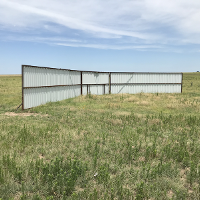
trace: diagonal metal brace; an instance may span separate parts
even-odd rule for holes
[[[21,103],[16,110],[18,110],[20,107],[21,105],[22,107],[22,103]]]

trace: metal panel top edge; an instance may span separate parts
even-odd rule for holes
[[[70,71],[83,72],[88,72],[103,73],[127,73],[142,74],[184,74],[181,72],[109,72],[93,71],[85,71],[77,70],[65,69],[59,68],[43,67],[39,66],[27,65],[23,65],[21,66],[28,67],[40,68],[51,69],[62,70],[66,71]]]
[[[76,70],[66,69],[58,68],[44,67],[39,66],[27,65],[21,65],[25,67],[41,68],[56,70],[70,71],[83,72],[88,72],[103,73],[111,73],[109,72],[92,71],[86,71]]]
[[[113,73],[128,73],[133,74],[131,73],[138,74],[184,74],[181,72],[108,72],[112,74]]]

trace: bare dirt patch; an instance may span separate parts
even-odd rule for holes
[[[174,194],[172,190],[169,190],[167,194],[168,198],[172,199],[170,198],[172,198]]]
[[[0,77],[3,77],[8,76],[6,77],[15,76],[21,76],[21,74],[11,74],[9,75],[0,75]]]
[[[151,103],[147,101],[142,101],[138,102],[135,104],[143,106],[147,106],[151,105]]]
[[[30,116],[45,116],[43,117],[48,116],[48,114],[44,115],[33,113],[18,113],[10,112],[6,112],[5,115],[8,116],[14,117],[15,116],[27,117]]]
[[[187,181],[186,180],[186,170],[185,169],[181,169],[180,174],[181,178],[179,179],[183,182]]]
[[[193,193],[193,190],[188,190],[189,195],[190,194]]]
[[[40,159],[44,159],[45,158],[43,154],[39,154],[39,157]]]
[[[139,161],[142,162],[146,161],[145,160],[145,158],[146,157],[143,156],[139,157]]]

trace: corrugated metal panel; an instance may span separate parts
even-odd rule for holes
[[[65,85],[80,84],[80,78],[81,72],[74,71],[60,70],[44,68],[28,67],[24,67],[24,87],[33,87],[46,86],[61,85]]]
[[[179,84],[139,84],[135,85],[129,84],[117,85],[111,85],[111,93],[114,94],[123,93],[127,93],[134,94],[143,92],[144,93],[181,93],[181,85]]]
[[[82,93],[83,95],[87,95],[87,85],[83,85],[82,88]]]
[[[90,85],[86,86],[88,85],[83,85],[83,95],[89,94],[89,93],[93,94],[100,95],[104,94],[104,90],[105,90],[105,94],[109,94],[109,86],[107,85],[103,86],[105,85]]]
[[[90,85],[89,88],[89,93],[97,95],[103,95],[104,93],[104,85]]]
[[[105,94],[109,94],[109,85],[105,85]]]
[[[46,68],[30,66],[22,66],[23,77],[23,88],[22,96],[23,108],[25,109],[41,105],[51,101],[52,102],[58,101],[74,97],[81,95],[81,85],[71,86],[44,87],[40,88],[39,87],[44,86],[67,85],[81,84],[81,72],[82,74],[82,84],[89,84],[87,85],[82,85],[82,94],[85,95],[88,93],[100,95],[109,93],[109,72],[104,73],[98,72],[85,72],[65,70],[58,69],[52,68]],[[111,72],[111,94],[122,93],[131,93],[133,94],[142,92],[147,93],[178,93],[182,92],[182,73],[119,73],[115,73]],[[89,85],[91,84],[100,84],[98,85]],[[106,85],[99,85],[101,84],[108,84]],[[39,88],[30,88],[32,87],[37,87]],[[123,84],[117,84],[119,83],[124,83]],[[29,88],[24,88],[25,87],[31,87]],[[129,84],[134,83],[136,84]]]
[[[84,72],[82,73],[83,77],[83,84],[108,84],[109,82],[109,73],[102,73],[88,72]]]
[[[171,74],[173,73],[111,73],[111,83],[181,83],[182,78],[182,74],[177,73]]]
[[[72,98],[79,96],[80,94],[81,88],[80,90],[80,85],[76,85],[78,86],[72,86],[54,87],[35,88],[24,89],[24,109],[29,109],[27,108],[35,107],[40,105],[45,104],[48,102],[53,102],[60,101],[65,99]]]
[[[99,95],[103,95],[104,93],[104,88],[105,90],[105,94],[109,94],[109,86],[107,85],[103,86],[105,85],[90,85],[86,86],[88,85],[83,85],[83,95],[86,95],[90,93],[93,94]]]

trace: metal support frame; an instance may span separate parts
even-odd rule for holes
[[[24,110],[24,67],[23,64],[21,69],[22,71],[22,110]]]
[[[109,74],[109,94],[111,94],[111,71]]]
[[[87,95],[88,93],[88,83],[87,85]]]
[[[182,72],[182,76],[181,85],[181,93],[182,93],[183,81],[183,74]]]
[[[81,73],[81,96],[82,94],[82,71]]]
[[[48,69],[52,69],[68,71],[73,71],[80,72],[80,84],[66,85],[51,85],[47,86],[29,87],[25,87],[24,80],[24,68],[27,67],[41,68],[41,67],[28,65],[23,65],[21,66],[22,76],[22,110],[24,110],[24,90],[30,88],[37,88],[50,87],[67,86],[71,86],[80,85],[81,89],[81,95],[83,95],[83,86],[86,85],[87,85],[87,93],[88,95],[91,91],[90,90],[90,85],[102,85],[103,92],[105,95],[106,91],[105,86],[108,85],[109,89],[109,94],[111,94],[111,85],[115,85],[132,84],[130,85],[145,84],[181,84],[181,92],[182,94],[183,82],[183,73],[163,73],[166,74],[182,74],[181,83],[112,83],[111,78],[111,74],[114,73],[126,73],[141,74],[139,73],[148,74],[164,74],[160,72],[155,73],[153,72],[108,72],[90,71],[85,71],[73,70],[56,68],[42,67],[44,68]],[[83,72],[87,72],[98,73],[105,73],[109,74],[108,81],[108,83],[98,84],[83,84]]]

